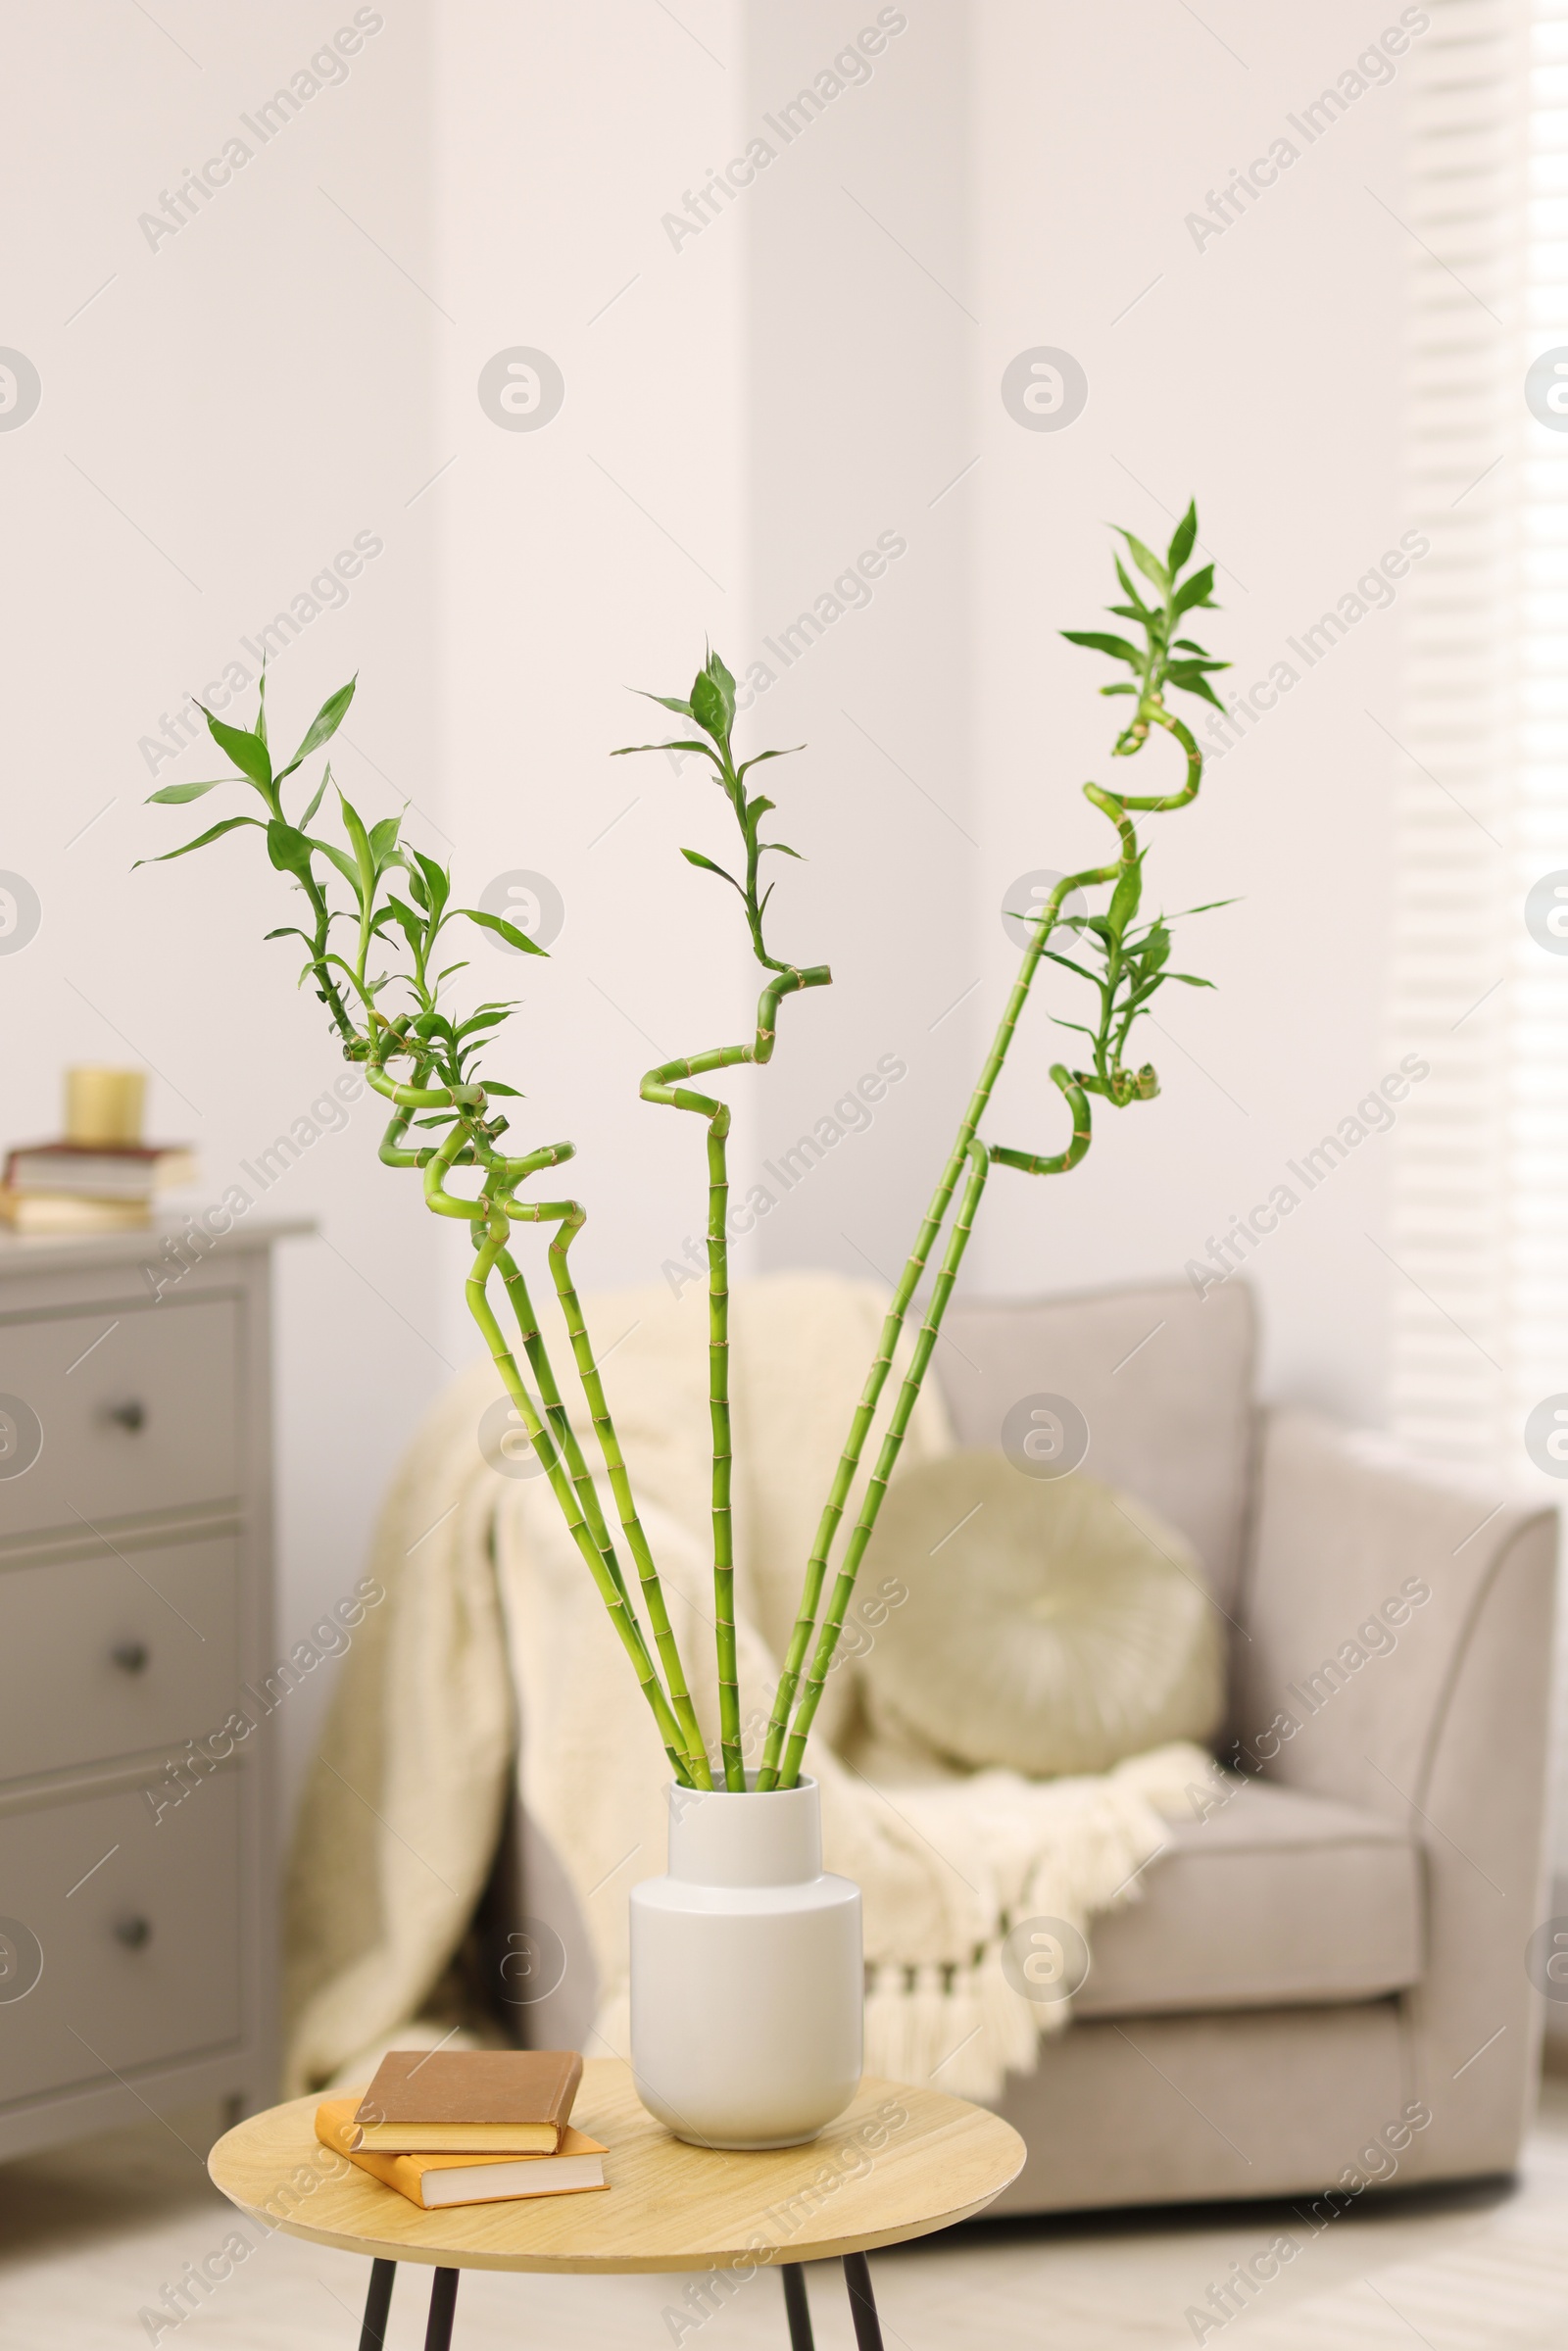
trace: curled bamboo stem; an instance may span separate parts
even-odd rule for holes
[[[489,1183],[511,1184],[572,1155],[570,1145],[553,1145],[515,1160],[504,1159],[461,1120],[453,1124],[439,1148],[402,1151],[401,1134],[413,1109],[447,1107],[458,1089],[432,1088],[420,1082],[401,1086],[373,1064],[367,1075],[398,1109],[381,1150],[394,1163],[422,1168],[426,1203],[435,1213],[463,1219],[475,1228],[476,1255],[465,1286],[467,1303],[551,1485],[572,1539],[588,1565],[655,1716],[675,1775],[685,1785],[703,1785],[707,1776],[702,1744],[650,1553],[646,1561],[659,1601],[667,1672],[671,1655],[690,1724],[682,1720],[659,1680],[635,1615],[587,1466],[564,1403],[526,1286],[506,1249],[510,1215],[528,1222],[574,1216],[579,1229],[583,1214],[575,1202],[518,1204],[509,1194],[504,1207],[483,1193],[478,1200],[461,1200],[445,1190],[445,1176],[453,1165],[478,1158]],[[541,1394],[535,1404],[487,1298],[489,1275],[499,1269],[517,1320],[522,1343]],[[461,1106],[483,1113],[483,1089],[466,1089],[480,1099]],[[608,1421],[601,1388],[595,1419]]]
[[[677,1082],[711,1070],[749,1063],[766,1064],[774,1050],[778,1004],[788,993],[831,982],[827,966],[775,972],[761,992],[753,1043],[715,1049],[662,1065],[644,1075],[641,1099],[704,1116],[708,1122],[709,1215],[708,1224],[710,1342],[710,1502],[716,1666],[720,1726],[720,1755],[725,1788],[729,1792],[745,1792],[746,1777],[742,1740],[735,1618],[732,1492],[733,1453],[729,1402],[729,1292],[727,1248],[729,1105]]]

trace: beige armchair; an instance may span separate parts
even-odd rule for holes
[[[1029,1393],[1071,1396],[1092,1430],[1086,1469],[1149,1500],[1189,1536],[1231,1625],[1233,1712],[1221,1759],[1247,1773],[1219,1804],[1201,1788],[1146,1876],[1143,1901],[1100,1921],[1071,2028],[1043,2044],[1039,2072],[1012,2084],[1002,2108],[1029,2141],[1029,2163],[998,2211],[1285,2194],[1306,2197],[1375,2177],[1406,2183],[1507,2172],[1517,2157],[1538,2068],[1541,2003],[1526,1975],[1526,1944],[1544,1913],[1542,1866],[1556,1514],[1398,1457],[1391,1448],[1296,1412],[1258,1413],[1253,1400],[1253,1314],[1238,1283],[1197,1298],[1184,1284],[1026,1304],[956,1307],[941,1371],[962,1443],[993,1444],[1005,1409]]]

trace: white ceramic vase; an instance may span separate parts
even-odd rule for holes
[[[863,1988],[860,1891],[850,1880],[822,1873],[818,1786],[806,1779],[794,1790],[736,1793],[669,1788],[668,1875],[635,1886],[630,1896],[631,2052],[636,2087],[643,2104],[681,2139],[725,2150],[766,2149],[808,2142],[852,2100],[861,2072]]]

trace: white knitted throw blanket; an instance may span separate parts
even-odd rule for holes
[[[466,1930],[493,1854],[514,1750],[521,1798],[564,1868],[587,1926],[602,1990],[595,2047],[627,2054],[627,1890],[663,1868],[667,1761],[619,1643],[543,1478],[502,1478],[481,1457],[475,1428],[501,1388],[488,1362],[457,1379],[415,1438],[381,1516],[372,1568],[386,1592],[344,1662],[323,1747],[307,1788],[290,1873],[290,2084],[309,2088],[414,2018]],[[867,1969],[866,2069],[985,2100],[1037,2063],[1038,2034],[1068,2023],[1069,2002],[1033,2003],[1014,1992],[1001,1962],[1008,1928],[1028,1918],[1065,1919],[1084,1932],[1094,1914],[1140,1895],[1139,1870],[1166,1839],[1159,1815],[1213,1767],[1185,1743],[1133,1759],[1104,1776],[1034,1784],[1004,1770],[961,1776],[932,1758],[877,1750],[862,1735],[853,1658],[832,1673],[807,1754],[822,1791],[825,1865],[861,1886]],[[749,1760],[755,1761],[819,1512],[879,1331],[886,1299],[870,1285],[798,1273],[737,1286],[731,1305],[738,1651]],[[697,1284],[678,1300],[662,1288],[602,1297],[588,1306],[613,1410],[706,1734],[714,1743],[705,1293]],[[903,1450],[906,1464],[948,1450],[953,1441],[934,1383],[927,1383]]]

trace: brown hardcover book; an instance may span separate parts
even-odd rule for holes
[[[457,2205],[606,2188],[603,2168],[604,2144],[567,2125],[558,2154],[495,2156],[370,2153],[355,2145],[357,2099],[352,2095],[320,2104],[315,2122],[317,2139],[420,2208],[431,2211]]]
[[[582,2058],[574,2051],[414,2051],[388,2052],[355,2115],[362,2148],[376,2153],[505,2154],[557,2154],[582,2074]]]
[[[145,1201],[154,1195],[195,1183],[199,1169],[193,1151],[184,1145],[81,1145],[60,1141],[13,1148],[6,1155],[3,1184],[18,1194],[47,1194],[110,1200]]]

